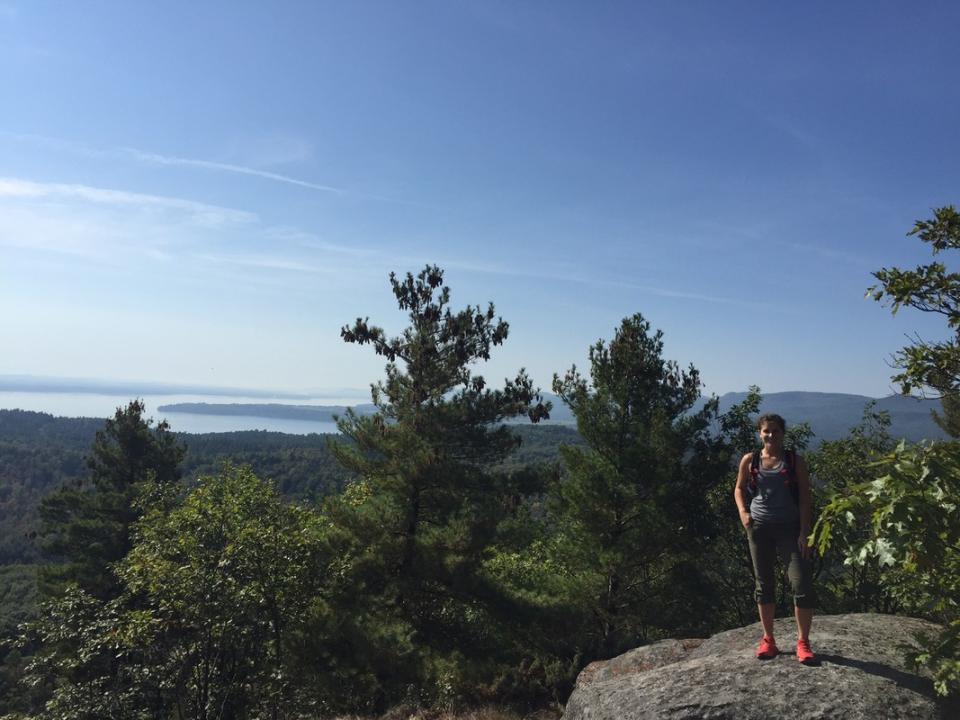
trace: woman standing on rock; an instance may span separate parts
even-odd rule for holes
[[[796,655],[799,662],[810,663],[815,659],[810,647],[809,638],[815,600],[812,584],[811,550],[807,541],[811,530],[811,498],[808,468],[802,457],[783,447],[786,423],[778,414],[763,414],[758,421],[758,429],[763,448],[741,458],[734,495],[741,521],[747,533],[755,578],[755,595],[764,635],[755,656],[760,659],[771,659],[779,653],[774,638],[775,594],[775,578],[774,569],[777,552],[786,566],[793,593],[798,636]]]

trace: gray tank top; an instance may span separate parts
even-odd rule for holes
[[[775,468],[765,469],[761,460],[757,480],[757,493],[750,505],[750,514],[756,524],[785,524],[794,523],[799,520],[799,510],[791,492],[788,470],[782,459]]]

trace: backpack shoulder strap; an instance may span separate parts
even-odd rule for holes
[[[749,491],[752,495],[756,493],[758,485],[757,485],[760,467],[761,457],[761,450],[755,450],[752,455],[749,481],[747,485]]]
[[[794,450],[788,449],[784,449],[784,463],[791,477],[792,481],[795,474],[795,461],[796,459]]]

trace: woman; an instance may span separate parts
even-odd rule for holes
[[[798,637],[796,655],[799,662],[812,663],[816,659],[810,648],[809,637],[815,600],[812,585],[811,550],[807,542],[811,529],[811,509],[809,472],[804,459],[783,447],[786,425],[781,415],[765,414],[758,419],[758,430],[763,446],[761,451],[744,455],[740,462],[734,497],[749,543],[755,578],[755,593],[763,634],[756,656],[760,659],[771,659],[779,653],[774,640],[775,580],[774,568],[777,552],[788,568],[788,575],[793,591]]]

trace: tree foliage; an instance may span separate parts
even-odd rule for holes
[[[738,458],[755,448],[759,389],[721,415],[716,397],[701,401],[699,373],[663,358],[663,337],[640,313],[623,319],[611,340],[590,347],[588,371],[554,376],[554,389],[572,409],[578,428],[535,441],[540,428],[517,429],[510,420],[546,418],[549,408],[523,370],[494,389],[474,369],[508,338],[509,327],[490,306],[454,310],[441,269],[429,265],[416,275],[389,278],[407,327],[394,338],[364,318],[341,330],[345,342],[369,346],[387,362],[384,379],[372,387],[375,415],[344,414],[330,446],[260,433],[198,439],[190,471],[209,470],[220,455],[248,458],[278,482],[262,482],[251,468],[230,466],[183,484],[184,450],[164,422],[153,427],[138,401],[119,411],[96,437],[83,484],[64,487],[43,504],[44,538],[64,566],[48,576],[48,600],[0,671],[0,688],[10,688],[23,673],[31,690],[6,707],[43,719],[120,718],[304,718],[347,712],[374,713],[395,705],[446,707],[466,702],[560,703],[584,663],[657,638],[706,634],[754,619],[748,548],[730,497]],[[886,416],[869,411],[843,442],[825,443],[809,457],[826,507],[816,528],[830,604],[841,610],[912,610],[947,623],[949,629],[914,659],[932,668],[941,691],[957,685],[960,451],[954,444],[894,448]],[[926,231],[937,252],[949,248],[950,220],[938,218]],[[802,424],[791,426],[786,444],[804,451],[811,431]],[[16,457],[45,471],[58,463],[38,460],[15,438]],[[287,503],[283,497],[322,502],[320,509]]]
[[[847,549],[860,546],[870,539],[869,520],[867,514],[859,514],[853,522],[832,525],[833,536],[829,550],[824,546],[816,559],[819,603],[824,610],[831,612],[875,612],[892,613],[901,610],[903,606],[891,589],[892,585],[885,576],[886,570],[874,556],[855,564],[844,562]],[[875,411],[873,403],[865,408],[862,421],[843,439],[823,442],[808,458],[811,474],[816,479],[812,487],[815,518],[835,497],[854,492],[853,488],[869,485],[884,474],[882,460],[894,450],[896,442],[889,433],[890,419],[888,413]]]
[[[709,424],[717,409],[715,400],[696,412],[691,411],[700,394],[699,374],[693,366],[686,370],[662,357],[662,332],[651,332],[650,323],[638,313],[623,320],[609,344],[599,340],[589,351],[589,379],[573,367],[562,377],[554,377],[553,389],[570,406],[588,448],[562,448],[566,472],[551,492],[553,517],[564,535],[565,565],[577,568],[580,594],[589,618],[587,657],[608,656],[659,634],[677,622],[677,583],[684,573],[691,585],[690,540],[707,529],[699,520],[707,516],[704,499],[710,479],[695,468],[708,444]],[[678,613],[689,618],[697,617],[697,610],[683,609]]]
[[[927,615],[947,625],[939,637],[924,639],[925,650],[912,658],[932,670],[938,692],[946,694],[960,689],[960,520],[960,443],[948,442],[912,445],[902,442],[878,462],[876,477],[842,488],[825,507],[815,529],[816,542],[822,553],[832,546],[841,546],[847,563],[861,568],[873,561],[881,570],[880,583],[904,608]],[[896,354],[896,364],[900,371],[894,378],[905,392],[932,389],[952,399],[960,394],[960,274],[948,271],[943,262],[934,262],[914,270],[884,269],[874,274],[881,283],[868,291],[875,300],[891,302],[894,313],[904,306],[943,315],[953,336],[942,342],[917,341]],[[930,245],[934,254],[960,248],[960,215],[952,205],[935,210],[933,219],[918,221],[911,233]],[[948,426],[957,420],[951,416],[957,406],[953,403],[943,405]]]
[[[943,395],[957,395],[960,391],[960,273],[950,271],[944,262],[935,261],[911,270],[896,268],[883,268],[873,274],[879,282],[868,290],[868,294],[875,300],[889,304],[895,314],[903,307],[910,307],[924,312],[942,315],[953,337],[938,342],[924,341],[919,338],[912,344],[900,350],[894,357],[895,366],[901,371],[892,378],[900,385],[903,392],[931,390]],[[908,235],[915,235],[930,246],[933,255],[938,256],[942,252],[960,249],[960,214],[953,205],[935,209],[933,219],[918,221]]]
[[[28,681],[49,686],[52,694],[37,717],[61,720],[104,718],[190,718],[196,720],[236,718],[292,718],[315,712],[322,700],[300,679],[302,658],[291,652],[314,604],[322,601],[322,586],[329,569],[323,542],[323,524],[316,512],[283,503],[275,489],[243,468],[225,467],[221,474],[206,478],[174,509],[154,498],[136,529],[134,547],[118,568],[124,591],[118,597],[101,601],[73,584],[62,596],[46,603],[42,617],[30,625],[22,645],[36,644],[40,648],[28,667]]]
[[[181,477],[180,465],[185,451],[164,421],[151,428],[152,420],[144,418],[144,403],[137,399],[117,411],[96,434],[90,454],[86,460],[88,475],[87,482],[64,487],[43,499],[40,507],[41,529],[45,552],[64,562],[45,571],[41,587],[50,595],[61,593],[68,583],[75,583],[86,592],[102,599],[116,597],[121,591],[112,567],[127,555],[131,547],[131,528],[142,512],[134,500],[146,484],[166,487],[176,483]]]
[[[833,499],[823,511],[815,529],[818,547],[822,553],[842,541],[848,564],[861,567],[873,561],[886,571],[881,577],[887,591],[907,610],[924,614],[946,624],[946,629],[940,637],[925,639],[926,650],[914,659],[931,667],[938,690],[943,694],[960,689],[960,505],[960,447],[955,442],[908,446],[902,441],[893,451],[882,458],[879,467],[882,471],[875,479],[851,485]]]
[[[354,581],[358,583],[357,595],[369,613],[368,634],[392,637],[393,660],[379,691],[395,699],[402,683],[419,685],[427,702],[449,700],[466,686],[476,686],[490,674],[490,658],[499,652],[491,630],[508,615],[496,588],[486,581],[480,567],[504,520],[518,507],[519,499],[538,488],[537,473],[503,471],[501,464],[519,440],[503,421],[525,415],[535,422],[547,416],[549,408],[523,370],[497,390],[470,369],[475,363],[489,359],[492,349],[507,340],[509,324],[495,316],[493,305],[450,310],[450,291],[439,268],[429,265],[415,276],[389,277],[399,309],[406,312],[410,325],[393,338],[364,318],[341,330],[344,341],[371,347],[387,360],[385,380],[371,388],[377,414],[362,416],[349,412],[338,421],[340,431],[353,442],[333,444],[334,455],[358,478],[342,497],[328,503],[328,513],[349,540]]]

